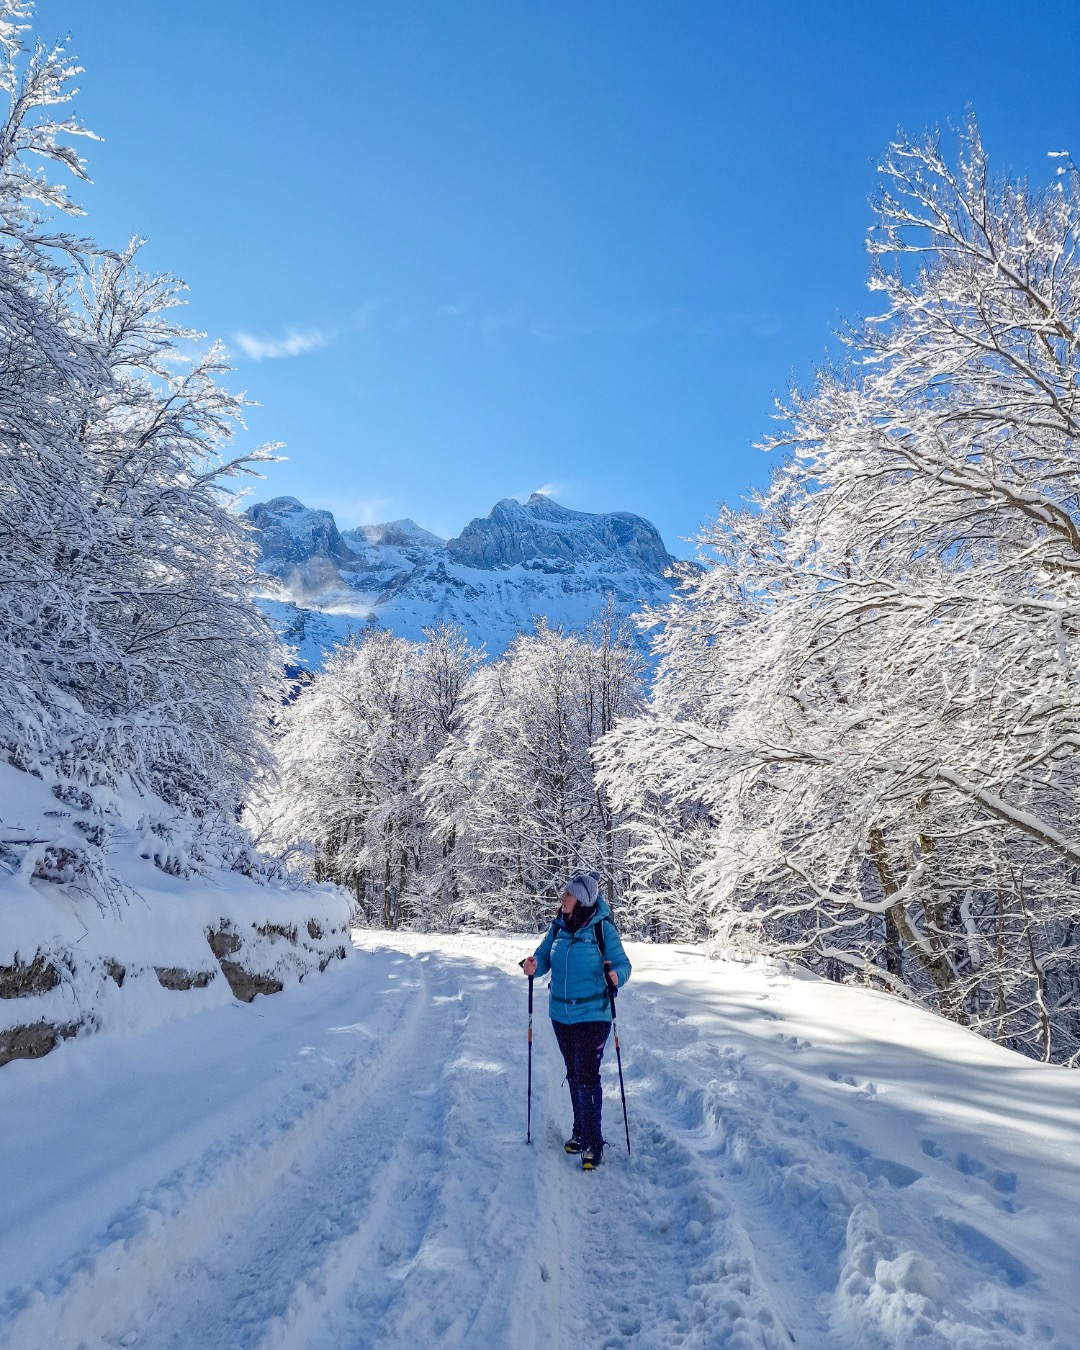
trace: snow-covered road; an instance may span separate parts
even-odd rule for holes
[[[68,1043],[43,1062],[12,1064],[0,1074],[5,1210],[0,1237],[0,1346],[20,1350],[123,1346],[216,1350],[381,1347],[843,1347],[1080,1346],[1080,1075],[1032,1064],[883,996],[815,981],[771,966],[708,962],[696,949],[630,947],[636,974],[619,1004],[634,1157],[626,1157],[613,1059],[608,1053],[605,1167],[588,1176],[560,1149],[569,1118],[560,1060],[538,999],[532,1149],[525,1146],[525,982],[514,966],[527,940],[367,934],[351,961],[319,980],[249,1007],[205,1008],[154,1030]]]

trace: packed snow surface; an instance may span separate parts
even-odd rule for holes
[[[613,1051],[605,1061],[607,1157],[594,1175],[562,1152],[569,1101],[538,988],[531,1148],[525,1140],[526,983],[515,965],[536,938],[430,937],[361,933],[350,959],[318,978],[248,1006],[207,1006],[178,1022],[68,1042],[45,1059],[0,1070],[0,1131],[5,1142],[5,1212],[0,1247],[0,1347],[197,1347],[201,1350],[462,1346],[523,1347],[1075,1347],[1080,1341],[1080,1075],[1029,1062],[886,996],[828,983],[772,965],[709,961],[697,948],[627,945],[635,972],[618,1003],[633,1156],[626,1156]]]

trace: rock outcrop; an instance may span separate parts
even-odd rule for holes
[[[474,568],[499,569],[541,560],[559,562],[577,570],[587,565],[613,566],[661,579],[674,562],[654,526],[642,517],[622,512],[593,514],[575,511],[562,506],[543,494],[535,493],[523,504],[514,499],[502,499],[485,518],[474,519],[457,538],[447,542],[446,551],[450,559]]]

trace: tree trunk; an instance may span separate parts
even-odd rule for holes
[[[941,948],[939,940],[930,932],[924,938],[918,934],[908,917],[903,901],[898,901],[885,912],[893,919],[897,932],[907,951],[928,975],[937,989],[942,1013],[950,1019],[966,1025],[968,1019],[954,970],[946,952]],[[870,854],[886,898],[897,895],[901,888],[889,861],[882,832],[875,827],[869,833]]]

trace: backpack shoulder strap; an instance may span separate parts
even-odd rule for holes
[[[606,960],[605,940],[604,931],[605,918],[601,917],[595,927],[596,943],[600,951],[602,960]]]

